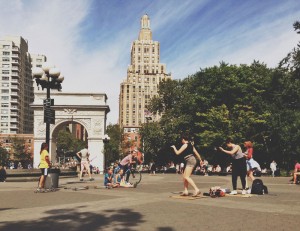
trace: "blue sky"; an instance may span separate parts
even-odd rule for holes
[[[6,35],[18,35],[24,37],[29,42],[29,52],[47,55],[49,61],[59,67],[65,77],[63,92],[85,92],[106,93],[111,111],[108,115],[108,123],[116,123],[118,119],[118,100],[120,84],[126,77],[127,68],[130,63],[130,50],[132,41],[137,39],[140,28],[140,18],[146,13],[150,16],[153,40],[161,42],[161,62],[167,64],[167,72],[171,72],[174,79],[182,79],[202,68],[218,65],[221,60],[231,64],[251,64],[255,59],[265,63],[270,67],[275,67],[282,58],[297,45],[300,37],[293,29],[292,25],[296,20],[300,21],[300,2],[296,0],[173,0],[0,0],[0,38]]]

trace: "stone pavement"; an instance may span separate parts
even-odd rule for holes
[[[103,186],[103,175],[96,176],[94,182],[88,182],[80,183],[77,178],[60,179],[58,192],[33,194],[37,182],[10,182],[0,183],[0,231],[12,231],[16,230],[25,231],[32,231],[39,230],[44,231],[53,230],[58,231],[62,230],[67,231],[83,230],[87,231],[102,230],[146,230],[153,231],[202,230],[273,230],[296,230],[300,223],[300,185],[289,185],[289,178],[283,177],[265,177],[261,178],[268,187],[270,194],[248,198],[235,197],[211,198],[203,198],[194,200],[174,199],[169,196],[175,195],[182,190],[181,176],[174,174],[158,174],[154,176],[143,174],[143,179],[136,189],[132,188],[108,189],[102,188],[94,190],[94,186]],[[211,186],[218,186],[231,188],[231,176],[192,176],[203,192],[207,192]],[[77,186],[90,186],[90,190],[74,191],[63,187],[74,187]],[[240,182],[238,179],[238,187]]]

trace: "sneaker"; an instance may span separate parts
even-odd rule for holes
[[[83,179],[80,179],[80,181],[83,181]]]
[[[90,181],[94,181],[94,178],[90,178]]]
[[[242,195],[246,195],[246,190],[242,190]]]
[[[42,188],[38,188],[37,187],[36,192],[44,192],[46,190]]]
[[[236,190],[232,190],[234,191],[231,191],[230,195],[237,195],[237,191]]]

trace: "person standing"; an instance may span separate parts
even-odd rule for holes
[[[225,153],[232,156],[233,160],[232,161],[232,181],[233,191],[229,194],[234,195],[238,194],[237,193],[237,180],[238,176],[240,177],[242,186],[242,194],[245,195],[246,193],[246,189],[245,191],[246,185],[246,177],[247,173],[246,160],[241,148],[239,145],[234,144],[232,139],[228,138],[226,141],[226,146],[231,149],[230,151],[226,150],[225,150],[221,147],[219,147],[220,150]]]
[[[272,171],[272,177],[275,177],[275,172],[277,168],[277,162],[276,164],[275,160],[273,160],[270,165],[271,173]]]
[[[293,184],[296,184],[297,182],[297,176],[300,175],[300,165],[299,161],[296,161],[294,169],[293,178]]]
[[[128,182],[130,174],[130,171],[128,171],[131,167],[131,165],[135,162],[134,159],[136,157],[137,153],[136,151],[133,151],[131,155],[131,152],[129,151],[127,156],[123,158],[119,164],[120,169],[123,169],[123,174],[122,178],[126,173],[126,177],[125,181]]]
[[[88,147],[87,144],[85,148],[78,152],[77,151],[77,155],[81,160],[81,164],[80,177],[80,181],[83,181],[82,177],[84,168],[85,168],[88,173],[90,181],[93,181],[94,180],[91,175],[90,169],[90,165],[89,158],[90,154],[88,150]]]
[[[41,144],[40,157],[40,162],[39,167],[41,171],[41,177],[40,175],[39,185],[37,191],[41,191],[45,189],[45,184],[46,178],[49,172],[49,167],[50,169],[51,165],[49,158],[48,148],[48,144],[44,142],[44,143]]]
[[[0,165],[0,182],[5,182],[6,180],[6,174],[7,176],[6,172],[5,167]]]
[[[246,147],[246,152],[244,154],[246,158],[247,172],[247,176],[251,179],[252,183],[255,179],[254,175],[253,174],[253,170],[255,169],[259,169],[257,170],[261,171],[260,165],[253,159],[253,145],[251,141],[245,141],[244,144],[245,149]]]
[[[202,162],[201,156],[200,155],[192,144],[189,140],[189,137],[186,135],[182,135],[181,138],[182,145],[178,151],[174,144],[171,146],[173,149],[176,155],[182,155],[185,161],[185,168],[183,174],[183,178],[184,190],[182,194],[180,195],[184,196],[188,196],[189,195],[188,188],[189,184],[194,188],[194,192],[193,196],[195,197],[201,194],[200,190],[199,189],[196,185],[191,177],[192,172],[197,162],[195,156],[196,155],[198,159]]]

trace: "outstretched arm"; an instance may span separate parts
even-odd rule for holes
[[[231,151],[225,150],[221,147],[219,147],[220,150],[227,154],[232,155],[233,155],[238,151],[239,147],[240,146],[235,146]]]

